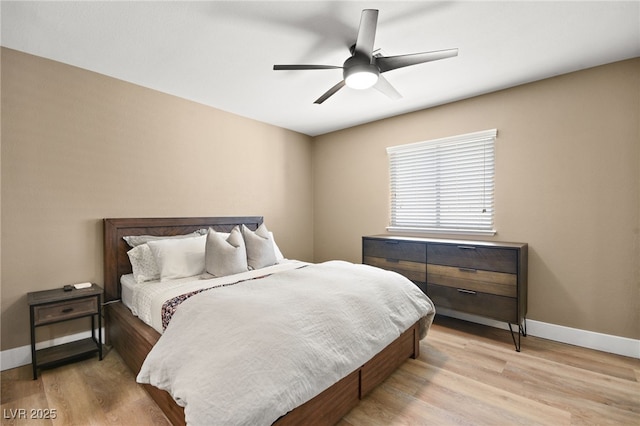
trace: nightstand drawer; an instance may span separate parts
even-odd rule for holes
[[[401,260],[426,263],[426,244],[420,243],[410,242],[395,240],[385,240],[363,239],[363,256],[377,257],[386,259]]]
[[[426,275],[425,264],[421,263],[401,260],[395,260],[369,256],[364,256],[363,263],[399,273],[404,276],[413,281],[426,282]]]
[[[427,294],[432,300],[437,307],[441,307],[495,319],[501,321],[513,323],[518,323],[517,299],[508,297],[492,295],[479,292],[475,292],[467,289],[442,286],[433,284],[427,284]]]
[[[98,313],[98,297],[90,297],[86,298],[35,306],[33,307],[34,317],[34,325],[41,325],[54,322],[61,321]]]
[[[517,275],[508,273],[481,270],[477,269],[435,265],[429,263],[427,266],[427,282],[448,287],[459,288],[490,294],[517,298]]]
[[[518,271],[518,254],[516,250],[501,248],[491,248],[467,244],[428,244],[427,253],[428,263],[466,268],[477,269],[516,274]]]

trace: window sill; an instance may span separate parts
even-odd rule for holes
[[[389,226],[385,229],[390,232],[407,232],[414,233],[437,234],[471,235],[492,236],[496,234],[497,230],[471,230],[453,229],[431,228],[405,227],[399,226]]]

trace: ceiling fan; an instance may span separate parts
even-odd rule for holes
[[[309,70],[332,69],[343,69],[343,80],[336,84],[316,100],[314,104],[321,104],[345,86],[357,89],[375,88],[392,99],[398,99],[402,97],[398,91],[381,75],[385,72],[404,67],[447,58],[457,56],[458,49],[451,49],[418,53],[393,56],[382,56],[374,52],[373,48],[378,18],[378,9],[363,9],[360,24],[355,44],[350,48],[351,56],[345,60],[342,66],[324,65],[274,65],[273,70]]]

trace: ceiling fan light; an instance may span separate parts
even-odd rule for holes
[[[371,87],[376,84],[379,74],[378,68],[373,64],[371,64],[367,58],[356,55],[346,60],[343,67],[343,75],[346,85],[351,88],[358,89],[366,89]]]
[[[351,88],[360,90],[369,88],[376,84],[378,78],[378,74],[374,72],[367,70],[357,71],[350,73],[346,76],[345,81],[346,85]]]

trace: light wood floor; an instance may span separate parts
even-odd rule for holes
[[[438,317],[429,334],[421,343],[420,359],[407,361],[386,381],[372,392],[340,422],[339,426],[376,425],[508,425],[520,424],[567,425],[640,425],[640,360],[605,353],[553,342],[529,336],[523,339],[522,352],[515,353],[509,332],[444,317]],[[37,381],[32,381],[30,365],[1,373],[2,424],[65,425],[168,425],[167,420],[141,387],[135,383],[133,374],[126,368],[115,351],[110,351],[101,362],[94,358],[43,371]],[[26,420],[11,418],[16,409],[25,409],[28,417],[31,409],[56,409],[56,420]]]

